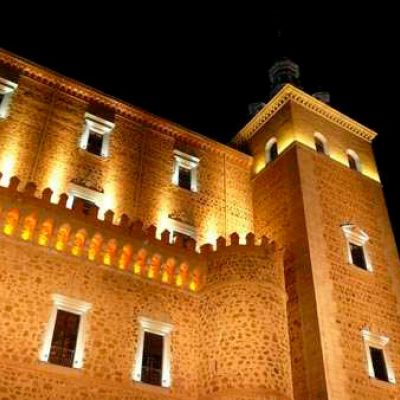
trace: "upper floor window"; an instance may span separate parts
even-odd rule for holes
[[[0,119],[4,119],[7,118],[8,114],[9,107],[13,93],[17,87],[17,84],[15,83],[0,77]]]
[[[89,113],[85,113],[85,123],[82,135],[80,141],[80,148],[84,149],[93,154],[100,156],[107,157],[109,154],[109,145],[110,135],[115,125],[115,124],[111,122],[98,117],[93,115]]]
[[[139,317],[139,331],[138,346],[133,374],[133,380],[157,386],[170,387],[171,383],[170,340],[170,336],[172,329],[172,325],[164,322],[155,321],[145,317]]]
[[[349,149],[346,151],[348,160],[349,168],[357,171],[361,172],[361,164],[360,159],[356,152],[350,149]]]
[[[320,153],[327,155],[328,154],[327,141],[325,137],[320,133],[319,132],[315,132],[314,136],[315,146],[317,152]]]
[[[266,163],[270,162],[274,160],[278,157],[278,148],[277,139],[274,137],[270,139],[269,140],[266,145],[265,149],[266,155]]]
[[[102,208],[103,204],[104,193],[102,193],[97,191],[71,182],[68,186],[68,193],[69,197],[67,203],[67,208],[73,208],[75,200],[79,199],[83,204],[83,213],[89,214],[90,210],[93,206],[98,206],[96,207]]]
[[[91,307],[89,303],[69,298],[58,294],[53,294],[53,307],[47,327],[41,351],[39,356],[40,360],[67,367],[77,368],[81,368],[83,364],[84,342],[85,324],[86,314]]]
[[[363,338],[367,362],[368,374],[371,377],[383,381],[395,383],[395,376],[388,355],[387,348],[389,341],[389,337],[381,336],[372,333],[367,329],[363,329],[361,332]]]
[[[349,263],[355,266],[365,270],[372,271],[372,267],[368,258],[366,250],[366,244],[369,239],[368,235],[360,229],[350,224],[342,225],[342,229],[346,238],[347,246],[348,259]]]
[[[178,150],[174,150],[174,165],[172,181],[175,185],[180,187],[194,192],[198,192],[198,169],[199,159],[193,156],[182,152]]]

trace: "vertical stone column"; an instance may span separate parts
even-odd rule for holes
[[[275,244],[265,244],[261,246],[250,244],[242,246],[232,241],[232,245],[228,247],[222,246],[214,253],[209,254],[207,283],[201,299],[200,332],[201,337],[200,396],[200,400],[275,400],[292,399],[292,389],[290,363],[290,351],[286,309],[286,295],[284,287],[282,252],[277,249]]]

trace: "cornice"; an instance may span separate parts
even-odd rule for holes
[[[291,85],[287,84],[275,95],[257,115],[244,126],[232,140],[232,144],[238,146],[249,140],[258,130],[262,126],[267,122],[285,105],[291,101],[302,106],[310,111],[343,128],[349,131],[355,135],[369,142],[370,142],[376,137],[377,133],[350,118],[310,95]]]
[[[196,147],[213,151],[226,156],[246,165],[251,165],[252,157],[198,133],[185,128],[181,126],[117,99],[103,93],[86,85],[24,59],[5,50],[0,48],[0,62],[21,75],[26,76],[89,103],[92,102],[106,107],[114,111],[116,115],[125,117],[158,132],[166,134],[175,138],[182,139]]]

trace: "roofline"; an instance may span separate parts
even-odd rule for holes
[[[113,110],[118,115],[126,117],[157,131],[178,138],[184,138],[191,144],[201,148],[207,148],[221,154],[224,154],[245,164],[250,165],[252,157],[235,149],[168,120],[157,116],[140,108],[115,98],[87,85],[37,64],[4,49],[0,47],[0,61],[5,65],[14,69],[22,74],[54,88],[62,91],[87,102],[95,102]]]
[[[355,135],[369,142],[371,142],[377,135],[377,133],[366,127],[321,101],[290,84],[286,84],[263,108],[260,112],[255,115],[234,137],[231,142],[233,145],[240,145],[247,141],[257,133],[258,129],[271,119],[282,107],[291,101],[300,105],[312,112],[321,116],[331,122],[349,131]]]

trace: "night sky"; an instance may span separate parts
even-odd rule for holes
[[[102,9],[97,5],[97,15],[76,7],[72,10],[57,9],[51,14],[36,16],[23,21],[24,34],[16,34],[13,17],[9,29],[3,25],[0,46],[28,59],[212,138],[227,143],[248,120],[248,104],[255,101],[267,101],[269,94],[268,70],[272,63],[283,54],[300,64],[303,89],[310,93],[320,89],[330,91],[332,106],[380,134],[373,145],[397,241],[400,245],[400,196],[397,186],[400,154],[397,149],[398,135],[395,123],[398,99],[393,99],[398,85],[398,44],[394,42],[398,31],[397,12],[365,7],[352,13],[336,4],[324,2],[324,9],[294,10],[289,2],[285,4],[286,10],[274,10],[254,5],[240,8],[229,3],[229,7],[201,10],[192,3],[187,3],[189,8],[171,9],[151,3],[146,11],[133,4],[125,10],[111,4]],[[26,17],[32,11],[24,8]]]

